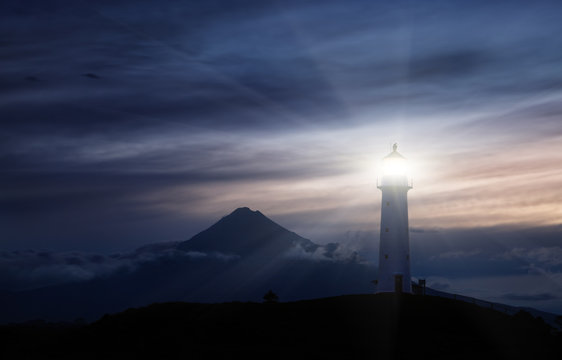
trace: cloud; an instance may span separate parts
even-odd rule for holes
[[[463,251],[461,250],[444,252],[430,258],[432,260],[437,258],[442,259],[458,259],[475,256],[480,254],[483,252],[479,249],[472,249],[474,250],[467,251]]]
[[[434,79],[439,79],[446,77],[453,79],[459,79],[465,77],[472,77],[473,73],[483,68],[491,63],[490,54],[481,50],[462,49],[462,50],[432,54],[426,57],[417,58],[413,58],[410,63],[409,74],[414,80],[421,80],[426,81]]]
[[[238,255],[217,253],[205,253],[192,251],[186,252],[175,249],[176,242],[148,245],[129,253],[108,255],[79,252],[59,252],[28,250],[22,251],[0,251],[0,288],[4,291],[15,291],[72,282],[79,282],[107,276],[117,273],[129,273],[134,271],[143,264],[174,259],[182,261],[196,261],[207,260],[224,262],[238,259]]]
[[[556,246],[551,247],[544,247],[524,248],[516,247],[502,254],[501,256],[507,259],[520,259],[532,265],[550,268],[562,266],[562,247]]]
[[[110,276],[117,274],[131,273],[145,265],[174,261],[187,262],[202,262],[209,261],[225,263],[240,259],[239,255],[216,252],[184,251],[176,249],[179,242],[163,242],[143,246],[131,252],[119,253],[108,255],[95,253],[77,252],[61,252],[30,250],[18,251],[0,251],[0,291],[18,291],[60,284],[86,281]],[[281,259],[295,259],[313,261],[325,261],[345,263],[361,263],[357,253],[348,253],[339,249],[339,244],[334,243],[318,246],[311,246],[307,242],[300,244],[295,244]]]
[[[84,134],[85,127],[91,133],[104,134],[111,130],[125,136],[131,128],[146,129],[172,123],[214,129],[283,128],[288,124],[298,127],[312,123],[335,125],[352,121],[349,107],[372,109],[372,104],[389,109],[416,101],[415,107],[453,106],[464,101],[468,92],[474,99],[483,87],[478,81],[463,82],[461,87],[451,85],[479,73],[490,83],[489,74],[505,74],[516,69],[525,70],[538,54],[532,53],[509,57],[509,62],[496,60],[507,49],[482,44],[482,33],[473,31],[482,10],[465,9],[472,15],[456,26],[443,19],[452,18],[456,10],[427,5],[419,9],[397,8],[354,1],[344,6],[335,2],[321,3],[260,4],[254,1],[234,5],[226,1],[214,6],[197,3],[160,5],[155,12],[151,3],[133,4],[121,1],[110,4],[75,3],[30,11],[14,7],[5,9],[5,28],[15,39],[5,46],[7,66],[4,75],[12,100],[2,108],[12,129],[24,131],[32,125],[57,133],[65,132],[74,136]],[[407,11],[415,11],[419,33],[428,35],[417,37],[403,17]],[[44,83],[41,87],[31,87],[23,79],[39,70]],[[439,81],[440,87],[422,88],[427,79]],[[94,74],[104,81],[84,81],[82,74]],[[444,13],[438,25],[426,12]],[[439,25],[447,27],[451,32],[443,37]],[[555,54],[540,54],[546,63]],[[491,27],[503,29],[499,24],[487,23]],[[513,76],[495,76],[502,79],[513,79]],[[432,41],[443,42],[442,46],[434,46]],[[326,24],[326,17],[337,20]],[[375,47],[386,51],[373,51]]]
[[[360,262],[359,257],[357,252],[349,252],[342,248],[339,243],[327,243],[327,244],[306,248],[301,244],[296,244],[287,251],[284,255],[286,258],[293,259],[320,261],[350,262]]]

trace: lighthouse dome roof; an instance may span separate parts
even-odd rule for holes
[[[405,160],[406,158],[398,152],[397,151],[397,146],[396,142],[393,146],[393,150],[391,153],[384,157],[384,159],[403,159]]]

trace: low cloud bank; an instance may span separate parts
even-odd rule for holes
[[[303,246],[303,244],[295,244],[284,256],[288,258],[317,261],[349,262],[363,263],[359,256],[359,253],[352,248],[345,246],[343,246],[339,243],[328,243],[323,245],[317,245],[313,247],[307,246]]]
[[[131,252],[107,255],[95,253],[77,252],[56,252],[45,250],[32,250],[0,251],[0,292],[7,292],[24,290],[66,283],[86,281],[119,273],[132,273],[144,264],[160,261],[217,261],[226,262],[238,260],[240,255],[215,252],[185,251],[177,249],[178,242],[148,244]],[[307,244],[296,244],[281,258],[315,261],[350,262],[361,262],[357,253],[337,243],[329,243],[324,245],[304,246]]]
[[[0,251],[0,291],[6,292],[23,290],[65,283],[85,281],[121,272],[134,272],[141,264],[162,260],[171,259],[200,260],[231,261],[237,259],[237,255],[214,252],[208,253],[193,251],[186,252],[176,249],[177,242],[164,243],[147,245],[129,253],[108,255],[82,252],[55,252],[43,250]]]
[[[556,246],[552,246],[550,247],[524,248],[520,247],[514,248],[504,253],[503,257],[507,259],[519,259],[524,261],[531,265],[538,265],[550,268],[551,267],[557,267],[562,265],[562,247]]]

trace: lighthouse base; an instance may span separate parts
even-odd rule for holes
[[[376,293],[390,292],[397,293],[412,293],[411,279],[403,277],[403,274],[395,274],[382,277],[377,281],[377,288]]]

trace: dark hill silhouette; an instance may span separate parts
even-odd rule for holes
[[[358,293],[367,293],[373,290],[370,281],[377,276],[374,267],[362,264],[353,259],[336,259],[333,252],[338,246],[320,246],[291,232],[272,221],[259,212],[244,208],[240,208],[189,240],[181,243],[156,244],[140,248],[130,254],[131,259],[151,258],[146,261],[137,260],[134,271],[121,271],[85,282],[60,285],[8,294],[0,295],[0,323],[25,321],[35,319],[42,319],[51,321],[70,320],[81,317],[92,321],[107,313],[121,311],[129,307],[144,306],[154,302],[183,301],[199,302],[260,301],[267,290],[272,288],[283,301]],[[152,251],[158,252],[159,256],[150,257]]]
[[[139,357],[205,359],[225,358],[242,359],[356,359],[360,358],[387,359],[537,359],[558,358],[562,350],[562,337],[543,322],[525,313],[512,316],[457,300],[426,296],[386,294],[345,296],[285,303],[225,303],[221,304],[163,303],[106,316],[91,325],[79,327],[46,326],[42,324],[13,327],[0,327],[0,335],[6,344],[0,350],[8,359],[15,355],[19,358],[113,358],[126,359]]]
[[[234,254],[242,256],[274,256],[286,252],[292,247],[299,246],[306,252],[315,252],[319,246],[311,241],[300,236],[282,227],[265,216],[259,211],[253,211],[246,207],[236,209],[236,210],[207,229],[196,235],[189,240],[179,244],[177,248],[186,251],[216,252]]]

